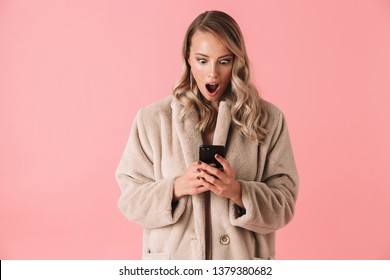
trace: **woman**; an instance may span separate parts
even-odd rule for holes
[[[127,145],[116,173],[122,192],[118,205],[126,218],[144,227],[143,242],[143,259],[273,259],[275,255],[275,231],[288,223],[293,217],[298,189],[298,178],[284,116],[276,107],[260,98],[256,89],[251,83],[247,57],[242,34],[236,22],[228,15],[219,11],[209,11],[199,15],[188,28],[183,45],[184,73],[171,96],[140,110],[135,119]],[[225,145],[226,156],[216,155],[216,159],[222,164],[222,170],[197,160],[199,148],[203,144]]]

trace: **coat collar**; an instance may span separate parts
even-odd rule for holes
[[[221,101],[219,105],[216,127],[214,134],[213,143],[215,145],[222,145],[226,146],[226,143],[230,127],[231,121],[231,110],[229,106],[225,101]]]
[[[180,119],[180,114],[183,107],[177,99],[173,98],[171,105],[173,122],[175,127],[182,147],[185,160],[187,166],[198,160],[199,146],[203,144],[201,132],[195,128],[196,124],[199,120],[199,115],[195,108],[191,108],[184,119]],[[225,101],[221,101],[219,105],[216,127],[214,134],[213,143],[215,145],[226,145],[228,135],[231,122],[230,106]]]

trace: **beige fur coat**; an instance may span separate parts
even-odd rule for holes
[[[118,205],[120,209],[129,220],[139,224],[144,228],[143,241],[143,259],[205,259],[205,215],[204,194],[182,197],[175,206],[172,203],[174,179],[182,175],[190,164],[198,160],[199,147],[202,143],[201,132],[194,128],[199,116],[194,109],[181,121],[180,116],[181,106],[175,98],[169,97],[140,110],[136,116],[128,142],[116,172],[116,177],[122,192]],[[283,114],[273,105],[267,102],[264,104],[269,113],[269,120],[267,126],[268,134],[264,144],[259,144],[241,135],[231,122],[230,108],[223,100],[219,106],[217,122],[213,143],[226,146],[226,158],[234,168],[237,180],[242,188],[242,200],[245,207],[245,212],[240,211],[238,206],[231,201],[211,193],[212,259],[275,259],[275,231],[289,223],[293,217],[298,189],[298,178],[287,128]]]

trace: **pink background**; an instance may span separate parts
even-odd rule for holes
[[[44,0],[37,1],[1,0],[0,8],[0,259],[138,259],[141,255],[141,228],[127,221],[116,207],[120,192],[113,175],[127,139],[134,116],[138,109],[169,94],[181,71],[181,42],[187,27],[194,17],[205,10],[220,9],[230,13],[242,27],[253,67],[254,78],[265,98],[280,107],[286,113],[301,181],[301,186],[296,215],[292,223],[278,232],[277,259],[390,259],[390,190],[389,186],[390,160],[390,2],[385,0],[296,0],[264,0],[150,1]]]

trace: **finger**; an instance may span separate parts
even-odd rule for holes
[[[202,168],[201,168],[203,172],[207,173],[209,175],[213,175],[219,178],[223,173],[220,169],[217,168],[207,164],[202,165]]]
[[[198,194],[203,193],[209,190],[210,189],[206,186],[202,185],[203,186],[200,186],[195,189],[193,194],[195,195]]]
[[[194,163],[193,164],[191,167],[191,171],[194,173],[200,172],[199,171],[200,168],[201,170],[202,162],[199,161]]]
[[[204,181],[199,177],[189,182],[188,189],[189,194],[194,195],[192,194],[197,194],[199,191],[199,189],[204,188]]]
[[[216,154],[215,157],[218,162],[222,165],[224,171],[229,171],[231,170],[231,166],[229,162],[230,161],[228,161],[220,155],[218,154]]]
[[[209,184],[216,186],[220,184],[220,181],[218,177],[212,174],[206,173],[208,172],[203,171],[202,173],[201,171],[200,177],[201,179]]]
[[[198,169],[204,169],[208,167],[209,165],[208,164],[204,162],[198,161],[196,167]]]
[[[209,190],[215,194],[219,196],[223,195],[222,194],[222,190],[216,185],[214,185],[206,181],[204,181],[204,186]]]
[[[197,188],[202,186],[203,184],[203,180],[201,178],[200,173],[196,173],[196,175],[195,173],[191,180],[191,184],[192,188]]]

